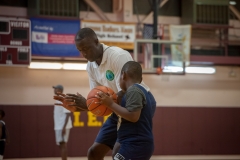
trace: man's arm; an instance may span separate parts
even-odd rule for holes
[[[63,95],[62,93],[61,97],[56,97],[53,99],[61,99],[59,100],[63,103],[62,106],[67,109],[71,111],[71,112],[82,111],[88,111],[88,108],[86,102],[86,98],[84,98],[81,94],[77,93],[78,94],[69,94]],[[89,80],[90,90],[97,86],[98,86],[98,84],[93,75],[93,70],[91,68],[89,63],[88,62],[87,68]]]

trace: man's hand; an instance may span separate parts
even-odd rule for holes
[[[86,100],[81,94],[77,93],[78,94],[66,94],[65,99],[64,97],[64,102],[67,103],[68,103],[68,107],[74,107],[78,110],[76,111],[88,111],[88,106],[87,108]]]
[[[63,106],[63,107],[72,112],[79,111],[76,107],[72,106],[70,106],[74,104],[74,102],[70,102],[66,101],[65,100],[66,95],[61,93],[59,93],[59,94],[54,96],[53,99],[63,102],[61,103],[55,103],[55,105]]]

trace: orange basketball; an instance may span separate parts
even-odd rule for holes
[[[89,92],[89,93],[87,97],[87,103],[86,101],[88,109],[88,110],[92,112],[94,115],[99,116],[106,116],[112,113],[112,110],[111,110],[106,106],[102,104],[97,104],[94,102],[98,102],[99,101],[98,98],[95,97],[96,94],[97,96],[97,92],[101,91],[105,93],[109,93],[112,97],[115,103],[116,101],[117,103],[117,96],[114,91],[110,88],[105,86],[98,86],[94,88]]]

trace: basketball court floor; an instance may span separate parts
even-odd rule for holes
[[[189,155],[186,155],[182,156],[152,156],[151,160],[240,160],[240,155],[192,155],[194,156]],[[10,160],[59,160],[62,158],[58,157],[53,157],[55,158],[50,157],[46,157],[44,158],[28,158],[18,159],[20,158],[14,159],[7,159]],[[69,157],[68,160],[87,160],[87,157]],[[111,157],[107,157],[103,160],[112,160]]]

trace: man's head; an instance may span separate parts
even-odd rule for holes
[[[122,89],[126,90],[126,85],[125,85],[127,81],[133,83],[141,83],[142,81],[142,69],[141,65],[137,62],[133,61],[128,61],[127,64],[126,62],[122,68],[121,73],[120,84]]]
[[[61,85],[55,85],[57,86],[53,86],[54,90],[54,92],[57,96],[58,94],[59,93],[63,93],[63,86]]]
[[[103,51],[101,45],[98,40],[96,33],[90,28],[83,28],[79,30],[75,37],[75,44],[77,48],[86,59],[91,62],[98,60],[102,58]]]

